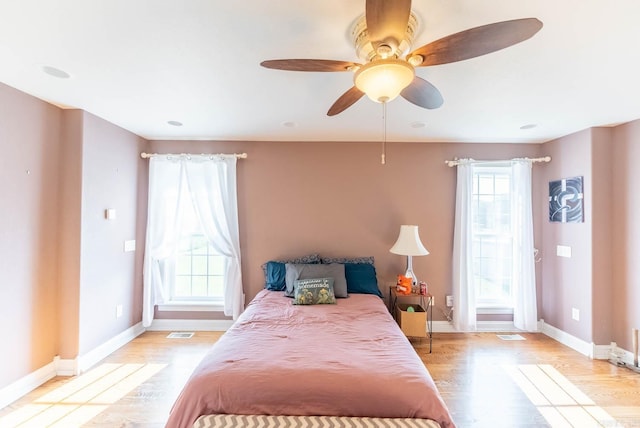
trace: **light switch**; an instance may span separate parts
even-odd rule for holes
[[[557,256],[561,257],[570,258],[571,258],[572,254],[571,247],[567,246],[559,245],[557,245]]]
[[[128,241],[124,241],[124,252],[131,252],[135,251],[136,245],[136,241],[134,240],[126,240]]]
[[[109,220],[113,220],[116,219],[116,210],[114,209],[106,209],[105,212],[105,218]]]

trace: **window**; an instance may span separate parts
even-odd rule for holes
[[[169,281],[169,302],[204,302],[219,303],[223,301],[224,284],[227,258],[216,253],[203,231],[193,207],[190,198],[183,198],[180,207],[182,218],[182,226],[175,258],[174,280]]]
[[[223,296],[223,289],[226,258],[216,254],[204,235],[200,233],[193,233],[182,236],[176,260],[176,266],[175,281],[170,293],[170,301],[176,301],[221,300]]]
[[[148,327],[153,321],[155,310],[182,311],[186,310],[205,311],[216,311],[223,310],[225,315],[236,319],[244,310],[240,254],[236,182],[236,155],[155,155],[150,158],[149,179],[149,198],[143,274],[143,326]]]
[[[473,222],[472,226],[473,242],[473,268],[474,282],[476,286],[476,307],[498,307],[505,308],[512,307],[512,252],[513,239],[511,227],[511,169],[508,165],[503,167],[497,166],[487,167],[475,166],[473,172]]]
[[[496,161],[478,162],[468,159],[458,161],[456,192],[456,207],[453,250],[453,292],[456,309],[453,314],[453,326],[460,331],[473,331],[477,329],[477,314],[513,314],[513,323],[516,328],[528,331],[537,331],[537,312],[531,186],[532,161],[527,159],[515,159],[508,161]]]

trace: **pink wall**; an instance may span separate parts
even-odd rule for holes
[[[451,262],[456,169],[445,166],[445,159],[470,156],[479,159],[501,159],[519,156],[538,156],[540,145],[482,144],[436,144],[388,143],[386,166],[380,165],[380,143],[288,142],[225,142],[185,141],[151,141],[151,150],[158,153],[185,152],[248,152],[248,159],[238,161],[238,190],[243,277],[247,302],[264,286],[264,279],[260,265],[267,261],[318,252],[326,256],[375,256],[380,287],[386,292],[386,284],[395,281],[396,274],[404,271],[407,259],[388,252],[395,241],[401,224],[417,224],[420,228],[420,237],[431,255],[414,258],[414,269],[418,276],[425,279],[436,299],[435,319],[443,319],[440,309],[444,309],[445,295],[451,293]],[[156,313],[160,317],[168,317],[167,313]]]
[[[541,253],[542,261],[542,317],[546,323],[588,342],[592,341],[592,322],[591,318],[592,308],[592,273],[590,268],[592,259],[592,196],[593,182],[591,170],[591,130],[585,130],[543,145],[543,151],[552,157],[552,161],[544,167],[540,186],[547,186],[545,190],[547,198],[541,198],[538,208],[544,221],[542,222],[543,248]],[[561,223],[548,221],[548,182],[576,176],[583,176],[585,223]],[[556,245],[571,246],[572,258],[557,257],[556,252]],[[572,318],[572,307],[580,310],[580,320],[575,322]]]
[[[613,333],[613,319],[616,315],[614,309],[614,302],[612,290],[612,280],[613,276],[612,267],[613,263],[612,252],[613,247],[612,232],[613,225],[612,218],[615,207],[612,192],[612,170],[614,166],[612,160],[613,128],[592,128],[591,133],[592,143],[591,160],[593,189],[591,195],[593,202],[591,206],[592,228],[592,297],[593,343],[605,345],[610,344]]]
[[[59,283],[58,300],[60,309],[59,354],[62,359],[73,359],[90,351],[130,327],[141,321],[142,277],[142,251],[145,231],[147,163],[138,156],[148,142],[133,134],[81,110],[64,110],[62,131],[61,208],[59,250]],[[123,242],[134,238],[139,246],[137,252],[123,253]],[[104,218],[106,208],[116,208],[117,218],[109,221]],[[120,303],[123,307],[123,316],[116,319],[116,307]]]
[[[80,110],[63,110],[0,83],[0,183],[2,195],[0,210],[0,257],[2,261],[0,295],[0,329],[6,344],[0,367],[0,389],[51,363],[57,354],[64,359],[72,359],[95,348],[141,320],[142,274],[142,251],[125,254],[122,250],[123,239],[137,239],[141,249],[145,231],[147,163],[138,156],[148,142],[132,134]],[[118,220],[108,224],[103,218],[104,208],[118,208]],[[124,316],[116,321],[115,302],[123,304]]]
[[[141,321],[142,283],[142,262],[146,223],[142,220],[146,215],[148,162],[139,156],[148,142],[139,137],[89,113],[83,112],[82,145],[82,191],[80,305],[79,354],[83,354],[102,344],[124,330]],[[124,253],[124,240],[136,240],[137,251]],[[104,213],[107,208],[116,209],[116,220],[107,220]],[[116,318],[116,305],[123,305],[123,317]]]
[[[613,340],[625,349],[631,350],[631,328],[640,328],[640,192],[635,188],[640,182],[640,120],[616,127],[613,131],[613,175],[612,194],[613,208],[612,213],[613,233],[612,258],[613,282],[606,290],[613,295],[612,311],[614,315],[613,324]]]
[[[83,150],[82,135],[83,112],[79,110],[63,110],[62,115],[62,125],[60,195],[60,209],[58,251],[58,288],[59,326],[59,356],[64,359],[73,359],[78,355],[79,347],[78,341],[80,324],[80,293],[81,243],[82,167],[82,154]]]
[[[640,231],[636,221],[640,216],[640,198],[631,183],[640,182],[640,175],[634,166],[640,159],[640,147],[635,142],[640,136],[640,120],[613,128],[593,128],[544,144],[544,148],[553,158],[553,162],[546,168],[542,183],[561,178],[583,175],[584,179],[585,223],[566,224],[543,222],[542,232],[544,239],[542,291],[543,295],[543,317],[547,323],[584,341],[598,345],[607,345],[614,340],[627,351],[631,349],[631,328],[640,326],[640,303],[638,258]],[[557,257],[554,252],[558,244],[571,246],[572,259]],[[580,309],[580,320],[573,320],[571,314],[572,308]],[[546,211],[546,203],[539,210]]]
[[[3,339],[3,349],[0,367],[0,388],[51,362],[58,349],[58,308],[56,304],[58,219],[60,210],[58,181],[60,177],[60,129],[61,111],[55,107],[0,83],[0,261],[0,334]]]

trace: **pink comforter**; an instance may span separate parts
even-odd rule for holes
[[[167,424],[168,428],[188,428],[202,414],[318,415],[420,418],[433,419],[445,427],[454,426],[448,411],[424,365],[387,310],[382,299],[373,295],[352,294],[348,299],[338,299],[335,305],[296,306],[281,292],[261,290],[235,324],[214,345],[194,371],[174,405]]]

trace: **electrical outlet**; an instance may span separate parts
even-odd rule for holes
[[[451,295],[447,295],[446,298],[446,306],[449,307],[453,307],[453,296]]]
[[[428,300],[428,305],[431,306],[435,306],[435,298],[431,297],[431,298],[426,300]]]
[[[572,308],[572,319],[576,321],[579,321],[579,309],[575,308]]]
[[[116,318],[120,318],[123,314],[123,306],[122,304],[118,304],[116,307]]]

